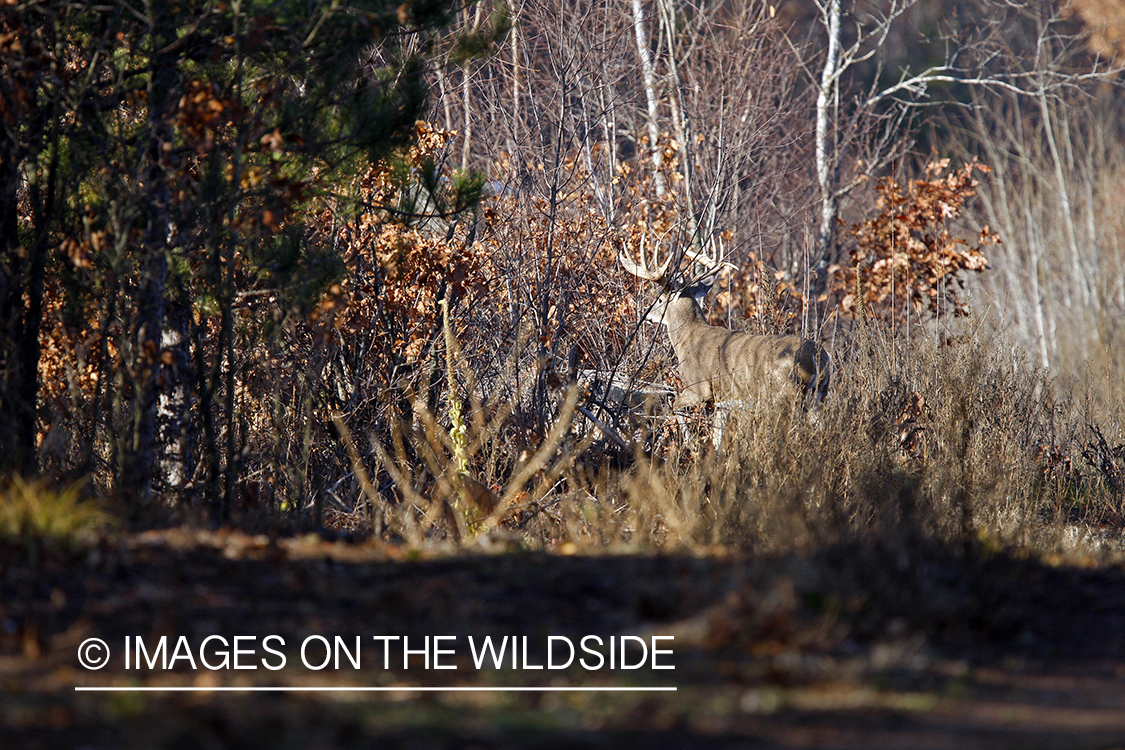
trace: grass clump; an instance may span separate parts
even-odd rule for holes
[[[45,480],[28,481],[17,475],[0,488],[0,540],[29,545],[47,544],[64,547],[72,547],[79,543],[83,537],[105,526],[110,518],[101,509],[83,497],[85,482],[79,481],[58,489],[51,488]]]

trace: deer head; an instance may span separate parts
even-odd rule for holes
[[[671,254],[661,265],[657,265],[658,246],[654,248],[651,258],[646,253],[646,240],[642,238],[638,261],[633,261],[623,250],[618,257],[625,269],[634,276],[652,282],[660,288],[661,292],[654,303],[647,310],[645,320],[649,322],[668,325],[669,329],[678,328],[680,323],[695,319],[703,323],[701,302],[713,285],[723,267],[736,268],[733,264],[719,262],[715,256],[706,256],[685,250],[684,256],[698,262],[706,271],[693,279],[678,272],[669,272],[675,255]]]

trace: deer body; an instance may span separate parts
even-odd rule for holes
[[[708,286],[700,291],[696,288],[664,293],[646,318],[666,325],[678,363],[678,368],[684,387],[674,404],[676,409],[708,403],[720,403],[749,398],[755,401],[813,396],[819,401],[826,395],[830,376],[829,357],[822,347],[810,340],[791,335],[757,335],[708,325],[696,299],[706,294]]]
[[[709,242],[705,253],[687,250],[658,262],[658,248],[646,255],[643,237],[637,261],[622,250],[619,261],[630,274],[658,285],[663,291],[647,311],[646,320],[666,325],[678,362],[678,367],[684,387],[674,403],[675,409],[710,403],[716,406],[716,446],[721,440],[722,424],[727,411],[741,407],[748,401],[762,405],[774,405],[786,399],[804,404],[812,397],[819,402],[827,393],[830,376],[830,360],[824,349],[814,341],[791,335],[758,335],[711,326],[706,322],[700,304],[723,268],[735,267],[722,259],[722,248]],[[692,278],[672,264],[688,258],[703,269],[703,275]]]

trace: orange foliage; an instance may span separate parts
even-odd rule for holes
[[[469,222],[460,223],[451,235],[411,225],[405,218],[385,209],[395,205],[398,186],[393,179],[393,166],[383,161],[373,166],[359,181],[360,200],[367,209],[340,239],[339,251],[348,261],[350,276],[348,304],[333,321],[342,331],[379,329],[385,352],[393,352],[405,362],[417,361],[440,326],[439,297],[443,290],[472,298],[484,290],[484,268],[479,243],[468,244]],[[420,169],[427,160],[436,160],[453,134],[420,122],[415,125],[415,140],[405,159],[412,169]],[[329,210],[320,219],[323,228],[330,228],[335,214]]]
[[[893,178],[882,178],[876,187],[878,215],[854,226],[850,231],[856,242],[850,251],[851,267],[832,266],[831,270],[843,294],[841,309],[855,317],[860,310],[884,319],[902,320],[912,312],[925,312],[935,317],[946,314],[965,315],[969,312],[960,294],[965,283],[961,271],[981,272],[989,266],[982,249],[1001,240],[986,227],[980,230],[975,244],[951,234],[949,223],[958,217],[979,183],[973,176],[974,172],[989,172],[989,168],[975,161],[947,174],[949,159],[929,163],[924,170],[928,178],[909,180],[905,188]]]
[[[609,227],[588,173],[575,154],[565,158],[553,207],[550,198],[531,190],[489,197],[481,205],[475,231],[470,231],[471,221],[459,220],[449,232],[447,223],[414,222],[394,212],[399,190],[390,164],[377,164],[359,182],[362,205],[384,210],[367,210],[349,228],[341,250],[351,269],[348,306],[336,319],[342,330],[378,330],[388,350],[407,364],[419,360],[441,327],[439,299],[444,289],[474,308],[478,326],[510,319],[497,292],[506,275],[521,303],[529,305],[539,343],[549,346],[559,334],[588,354],[625,346],[635,314],[635,293],[624,284],[616,249],[672,230],[677,220],[673,204],[648,198],[648,177],[633,177],[628,169],[619,170],[618,180],[627,182],[618,215],[620,230]],[[440,161],[454,134],[420,122],[415,127],[416,140],[403,160],[413,172]],[[541,283],[547,284],[549,303],[546,310],[539,307]],[[331,218],[328,214],[319,223],[327,228]],[[674,148],[666,152],[671,162]]]

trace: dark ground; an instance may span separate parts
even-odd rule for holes
[[[604,748],[1125,748],[1125,566],[1067,567],[934,548],[905,557],[891,549],[849,544],[806,556],[756,557],[716,550],[707,555],[556,555],[507,551],[407,560],[395,547],[322,542],[315,538],[274,541],[236,533],[175,530],[120,536],[81,554],[0,547],[0,747],[289,748]],[[673,635],[674,671],[476,670],[467,656],[466,636],[529,636],[531,663],[541,663],[547,635],[579,637],[589,634]],[[185,638],[195,646],[210,635],[281,635],[288,666],[278,670],[181,670],[126,670],[119,651],[126,636]],[[312,671],[301,666],[297,646],[308,634],[343,637],[457,635],[456,670],[383,669],[382,652],[367,644],[361,669]],[[402,686],[391,692],[298,692],[86,693],[73,688],[83,686]],[[416,692],[408,688],[424,686],[676,686],[677,692]],[[88,637],[102,637],[116,653],[105,670],[89,671],[78,665],[77,647]]]

